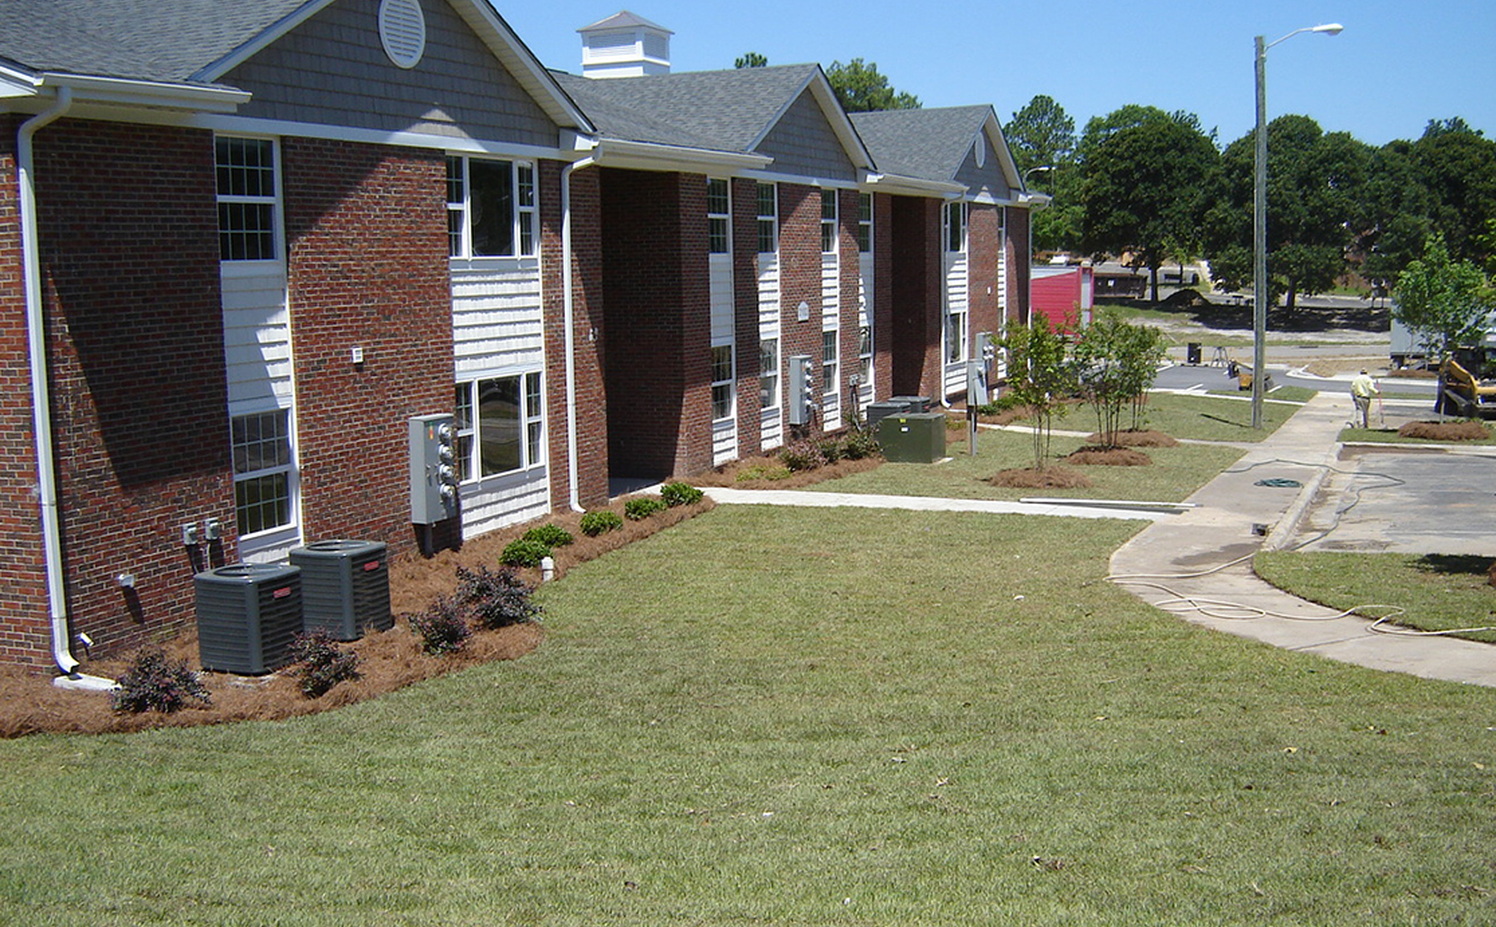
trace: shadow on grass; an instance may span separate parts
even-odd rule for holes
[[[1421,557],[1413,563],[1415,568],[1424,573],[1447,575],[1487,575],[1493,564],[1492,557],[1484,555],[1451,555],[1429,554]]]

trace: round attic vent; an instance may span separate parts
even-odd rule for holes
[[[426,23],[420,0],[381,0],[378,15],[379,34],[383,48],[390,60],[400,68],[408,69],[416,66],[422,58],[426,43]]]
[[[986,146],[980,133],[974,142],[974,148],[973,148],[976,165],[979,169],[985,167]]]

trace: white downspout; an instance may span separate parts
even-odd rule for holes
[[[575,352],[572,218],[570,180],[574,170],[595,164],[594,156],[587,156],[564,167],[561,176],[561,192],[563,217],[562,230],[564,343],[567,411],[569,505],[573,511],[584,512],[579,500],[578,478],[579,474],[576,399],[576,375]]]
[[[60,87],[52,106],[23,123],[18,134],[17,162],[20,203],[23,279],[27,325],[34,426],[34,446],[37,457],[39,510],[42,528],[48,595],[50,601],[53,657],[60,672],[76,683],[87,679],[76,672],[79,662],[71,655],[68,622],[68,611],[61,552],[60,519],[55,474],[50,410],[49,379],[42,293],[37,208],[34,180],[33,136],[41,129],[65,115],[73,103],[72,88]],[[112,686],[112,681],[98,680]]]

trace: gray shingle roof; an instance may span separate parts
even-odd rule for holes
[[[954,179],[991,110],[990,106],[963,106],[944,108],[882,111],[850,114],[852,122],[881,171],[908,177],[945,182]]]
[[[627,10],[623,10],[618,13],[579,29],[576,31],[583,32],[612,28],[623,28],[635,26],[642,26],[659,30],[674,35],[673,31]]]
[[[818,65],[810,64],[621,78],[594,79],[556,72],[557,80],[605,136],[625,140],[746,153],[817,73]]]
[[[190,84],[193,75],[296,11],[319,0],[5,0],[0,5],[0,56],[32,72],[53,71],[73,74]]]

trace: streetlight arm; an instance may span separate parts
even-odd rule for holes
[[[1296,35],[1307,32],[1335,35],[1340,33],[1344,27],[1338,23],[1330,23],[1307,27],[1299,28],[1266,45],[1259,51],[1259,55],[1264,54],[1266,50]]]

